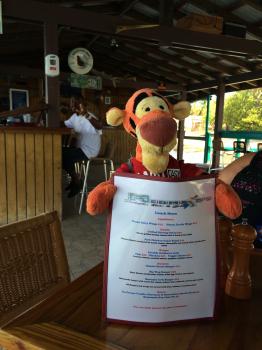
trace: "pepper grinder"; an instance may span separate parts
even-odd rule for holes
[[[238,224],[233,226],[232,233],[233,243],[232,241],[233,249],[233,263],[228,275],[226,282],[225,293],[228,295],[238,299],[248,299],[251,297],[252,289],[251,277],[249,271],[249,263],[251,250],[253,249],[253,243],[256,237],[256,231],[252,226],[248,225],[246,220],[243,220],[242,224]]]

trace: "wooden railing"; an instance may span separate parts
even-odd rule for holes
[[[103,130],[102,141],[102,148],[110,141],[116,144],[116,149],[114,153],[113,160],[116,165],[118,165],[122,163],[129,161],[128,160],[131,156],[135,156],[135,152],[137,140],[133,137],[132,137],[122,128],[104,128]]]
[[[39,123],[43,117],[44,113],[48,110],[49,106],[49,105],[43,102],[40,102],[40,103],[30,107],[22,107],[12,110],[11,110],[0,112],[0,119],[5,118],[12,116],[14,117],[19,115],[35,113],[39,112],[39,114],[36,119],[35,122],[36,125],[39,124]]]

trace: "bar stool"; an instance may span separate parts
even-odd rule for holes
[[[262,143],[258,143],[257,146],[257,150],[258,152],[262,150]]]
[[[211,169],[212,165],[211,163],[209,169],[209,173],[210,173],[215,170],[220,170],[224,168],[225,164],[225,156],[229,156],[231,157],[233,156],[233,152],[231,151],[227,151],[225,148],[223,141],[220,139],[214,139],[212,143],[213,147],[213,150],[219,152],[221,157],[221,168],[220,166],[217,168],[212,168]]]
[[[237,157],[239,153],[243,153],[243,154],[247,153],[247,151],[246,142],[244,141],[233,141],[233,149],[235,158],[237,158]]]
[[[108,180],[108,174],[107,165],[111,165],[110,166],[111,171],[114,171],[114,165],[113,161],[116,144],[113,144],[115,143],[109,141],[106,145],[105,150],[103,155],[99,155],[98,157],[91,158],[84,162],[82,165],[84,177],[83,187],[81,193],[81,197],[79,209],[79,215],[81,214],[82,210],[83,203],[84,197],[87,191],[87,179],[90,167],[91,164],[98,163],[103,163],[104,167],[105,182],[106,181]]]

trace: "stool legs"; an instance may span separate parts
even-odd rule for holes
[[[79,215],[81,215],[84,198],[86,192],[87,184],[87,178],[89,170],[90,163],[93,159],[93,163],[96,159],[95,158],[87,161],[86,168],[84,165],[83,167],[84,177],[84,181],[82,190],[80,203],[79,210]],[[104,169],[105,181],[109,180],[108,179],[107,170],[107,162],[110,161],[111,172],[112,171],[114,171],[114,165],[112,160],[110,159],[104,159],[103,162]],[[100,160],[101,162],[101,159]]]
[[[104,168],[105,179],[107,182],[107,160],[105,159],[103,160]]]
[[[80,203],[79,210],[79,215],[81,214],[82,210],[83,202],[85,194],[87,182],[87,178],[89,170],[90,163],[90,159],[89,161],[88,159],[86,167],[84,170],[84,181],[82,190]]]
[[[112,171],[114,171],[114,165],[112,160],[110,160],[111,170]]]

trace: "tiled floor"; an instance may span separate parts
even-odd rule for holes
[[[71,280],[76,278],[103,260],[104,256],[104,246],[106,227],[106,214],[93,217],[85,212],[85,204],[83,207],[82,214],[78,216],[78,212],[80,201],[80,195],[69,199],[67,198],[67,194],[64,190],[63,197],[63,212],[62,229],[71,275]],[[104,180],[103,175],[103,168],[99,166],[97,168],[93,169],[88,180],[89,187],[93,187],[100,182]],[[66,177],[64,175],[64,183],[63,188],[65,188]]]
[[[74,279],[103,260],[104,254],[104,246],[106,222],[106,215],[92,217],[85,213],[84,212],[81,216],[75,215],[68,217],[62,222],[62,228],[71,275],[71,279]]]

